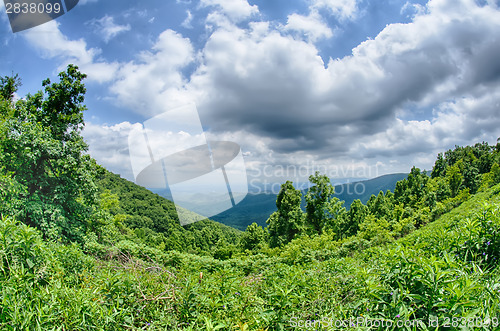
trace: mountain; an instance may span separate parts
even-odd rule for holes
[[[408,174],[402,173],[391,174],[385,175],[368,180],[356,182],[348,183],[341,185],[335,186],[336,197],[345,202],[344,206],[348,209],[354,200],[359,199],[365,205],[372,195],[376,195],[381,191],[385,192],[388,190],[394,191],[395,186],[397,182],[403,179],[406,179]]]
[[[211,219],[243,231],[245,230],[247,226],[254,222],[264,227],[266,226],[266,221],[273,212],[276,211],[276,202],[277,194],[271,193],[261,193],[257,194],[249,193],[238,205],[217,215],[211,217]],[[373,193],[376,195],[381,191],[394,190],[397,181],[407,178],[407,174],[401,173],[395,174],[390,174],[363,181],[353,182],[335,186],[336,197],[345,201],[344,207],[349,208],[353,200],[360,199],[365,205]],[[307,191],[305,190],[301,193],[305,195]]]
[[[97,175],[96,184],[101,194],[114,194],[120,203],[110,211],[114,215],[126,215],[124,222],[127,227],[133,230],[148,244],[152,246],[159,246],[164,245],[165,248],[180,251],[188,251],[202,253],[213,251],[218,241],[230,244],[236,244],[240,236],[240,231],[223,224],[209,220],[205,220],[182,226],[179,223],[176,206],[171,201],[104,169],[100,168]],[[184,220],[195,220],[200,219],[200,215],[188,210],[182,209]]]

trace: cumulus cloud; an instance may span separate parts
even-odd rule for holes
[[[193,19],[193,16],[190,10],[187,10],[186,13],[187,17],[186,18],[181,24],[182,27],[189,29],[193,28],[193,27],[191,23]]]
[[[323,59],[317,46],[309,41],[328,37],[329,27],[312,11],[327,8],[340,19],[355,19],[359,8],[355,1],[313,1],[308,16],[291,14],[285,29],[276,30],[271,22],[254,21],[246,25],[235,25],[235,21],[250,18],[257,11],[245,1],[235,2],[234,8],[224,1],[206,0],[202,4],[218,8],[208,16],[218,22],[200,51],[196,54],[189,40],[170,30],[163,32],[150,52],[142,53],[137,60],[122,65],[111,89],[121,103],[145,116],[153,115],[179,104],[195,101],[198,106],[202,122],[212,136],[239,142],[246,153],[248,164],[257,168],[267,164],[299,164],[311,159],[326,165],[350,164],[350,160],[356,160],[356,166],[384,166],[386,172],[407,171],[411,164],[429,169],[436,153],[457,144],[468,144],[483,140],[493,143],[499,134],[500,86],[500,13],[496,5],[489,3],[480,5],[468,0],[432,0],[406,24],[392,24],[385,27],[374,39],[365,41],[352,50],[352,54],[341,59]],[[191,76],[183,75],[184,67],[195,64],[196,68]],[[295,35],[296,31],[310,34],[303,39]],[[419,109],[419,114],[412,113],[412,109]]]
[[[117,78],[110,89],[115,95],[119,103],[128,107],[136,112],[146,116],[152,116],[179,105],[183,105],[191,100],[184,96],[179,91],[186,81],[181,71],[185,66],[194,61],[194,51],[189,39],[183,37],[179,34],[171,30],[165,30],[158,38],[151,51],[141,53],[138,60],[123,64],[116,74]]]
[[[99,125],[87,122],[82,134],[89,147],[89,152],[91,156],[97,160],[100,164],[127,179],[133,181],[134,177],[131,166],[128,142],[128,136],[131,130],[136,127],[142,127],[141,124],[135,123],[124,122],[110,126],[106,125]]]
[[[39,51],[42,57],[47,58],[54,58],[59,60],[61,64],[59,70],[71,63],[76,64],[88,75],[88,79],[103,82],[111,80],[118,66],[116,63],[108,63],[97,60],[101,50],[97,48],[89,48],[84,39],[75,40],[71,40],[60,31],[59,24],[55,21],[51,21],[41,25],[30,29],[20,33],[35,49]]]
[[[214,7],[229,18],[234,22],[237,22],[245,20],[249,18],[253,15],[258,14],[259,12],[257,5],[250,5],[247,0],[201,0],[200,5],[204,7]]]
[[[95,30],[96,34],[102,35],[103,40],[107,43],[118,34],[128,31],[130,31],[131,27],[129,24],[123,25],[115,24],[113,17],[107,15],[99,19],[94,19],[88,23],[93,26]]]
[[[321,17],[317,12],[313,11],[307,16],[301,15],[296,13],[289,15],[285,29],[288,30],[297,31],[305,34],[308,39],[313,42],[323,38],[329,38],[333,36],[333,33],[329,26],[323,21]]]
[[[358,13],[358,7],[357,0],[312,0],[312,4],[311,7],[317,9],[326,9],[339,20],[351,20],[355,19]]]
[[[418,15],[422,15],[426,13],[426,7],[423,5],[416,3],[412,3],[408,1],[403,5],[403,7],[401,9],[400,14],[408,13],[413,15],[412,16]]]
[[[493,55],[499,53],[498,31],[500,27],[500,14],[494,6],[480,6],[468,1],[455,2],[439,0],[428,3],[429,14],[417,16],[413,23],[388,25],[375,39],[366,41],[354,49],[352,56],[323,62],[314,46],[275,32],[258,33],[253,29],[234,28],[217,30],[212,34],[203,51],[203,65],[192,78],[189,88],[196,93],[201,90],[198,100],[212,129],[217,130],[244,128],[250,132],[273,138],[270,148],[283,153],[305,150],[334,154],[347,152],[354,142],[367,138],[374,141],[367,156],[397,153],[400,149],[385,141],[375,142],[389,129],[388,136],[406,136],[417,142],[427,130],[435,130],[436,124],[429,121],[404,121],[396,117],[397,110],[410,104],[439,109],[442,100],[460,100],[464,95],[479,98],[491,91],[489,87],[498,85],[500,77],[500,60]],[[475,112],[464,112],[461,116],[476,118]],[[440,144],[442,140],[429,140],[430,147]],[[468,130],[478,132],[484,129],[478,125]],[[468,119],[456,125],[472,123]],[[486,137],[478,134],[468,137]],[[493,113],[499,109],[490,108]]]

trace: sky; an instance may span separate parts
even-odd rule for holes
[[[240,145],[248,176],[253,179],[283,182],[286,178],[299,181],[318,170],[339,181],[343,178],[370,178],[389,173],[408,172],[413,165],[430,171],[438,153],[458,145],[466,145],[484,141],[495,145],[500,132],[500,0],[439,0],[423,1],[389,0],[166,0],[129,1],[81,0],[73,10],[55,20],[22,32],[12,33],[4,5],[0,3],[0,76],[19,73],[23,82],[18,97],[40,90],[43,78],[53,79],[70,63],[76,64],[88,76],[85,82],[87,87],[84,137],[89,145],[89,152],[100,164],[128,179],[134,180],[129,153],[128,134],[141,123],[170,109],[195,103],[207,140],[231,141]]]

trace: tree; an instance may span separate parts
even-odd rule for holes
[[[314,175],[309,176],[309,180],[314,186],[310,187],[306,196],[306,218],[308,226],[310,226],[315,233],[321,234],[325,225],[328,221],[330,213],[328,209],[334,194],[334,188],[329,179],[326,175],[322,175],[317,171]]]
[[[266,233],[263,228],[254,222],[248,226],[245,232],[244,232],[240,241],[241,247],[242,245],[243,250],[252,250],[257,248],[263,244],[266,240]]]
[[[446,179],[450,188],[452,198],[453,197],[457,195],[464,178],[461,172],[460,168],[458,164],[456,164],[448,168],[446,176]]]
[[[349,210],[343,220],[344,220],[340,228],[341,237],[347,237],[351,236],[356,235],[359,230],[359,226],[364,220],[369,213],[368,207],[366,207],[358,198],[351,203]]]
[[[468,164],[465,168],[463,174],[463,183],[465,187],[469,188],[471,194],[475,194],[481,184],[481,180],[482,178],[477,167],[472,164]]]
[[[425,171],[420,171],[420,169],[413,166],[407,178],[400,181],[396,183],[394,194],[394,203],[403,203],[404,205],[408,205],[412,207],[416,207],[423,199],[428,193],[427,182],[430,180]]]
[[[377,218],[382,218],[390,215],[390,207],[388,203],[385,198],[383,191],[380,191],[378,195],[377,196],[373,195],[372,196],[369,201],[368,200],[367,206],[372,214]]]
[[[4,76],[6,77],[0,77],[0,100],[3,99],[8,101],[12,101],[15,93],[21,85],[21,81],[18,75],[19,74],[17,74],[10,77]]]
[[[276,247],[281,246],[291,241],[296,235],[302,231],[304,222],[304,216],[301,207],[301,192],[297,189],[295,189],[291,181],[288,181],[282,185],[276,201],[277,211],[272,214],[266,222],[268,226],[270,245],[272,247]]]
[[[493,184],[497,184],[500,183],[500,167],[498,163],[495,163],[492,167],[490,172],[492,177],[493,183]]]
[[[96,188],[94,183],[95,163],[86,153],[87,147],[80,133],[83,126],[84,97],[85,89],[82,81],[86,76],[78,71],[77,66],[69,65],[66,71],[59,74],[60,82],[51,84],[49,80],[43,82],[44,92],[40,91],[33,95],[28,95],[25,100],[18,101],[8,112],[2,113],[3,138],[0,144],[0,163],[4,165],[3,171],[9,174],[20,186],[23,193],[18,197],[22,202],[22,208],[19,212],[18,218],[26,224],[42,229],[44,236],[53,239],[63,237],[69,240],[81,241],[97,204]],[[12,86],[11,82],[6,86]]]
[[[435,164],[431,173],[431,178],[441,177],[444,176],[446,169],[446,161],[444,158],[442,153],[439,153],[436,160]]]

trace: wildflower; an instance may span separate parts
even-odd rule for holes
[[[489,240],[486,244],[489,246],[491,243]]]
[[[486,255],[485,251],[484,253],[483,251],[483,255]]]
[[[396,318],[400,318],[400,314],[399,313],[396,317]]]
[[[389,293],[392,295],[393,295],[393,292]]]

